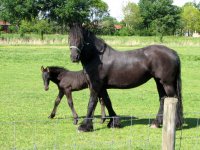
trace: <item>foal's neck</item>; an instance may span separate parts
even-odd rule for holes
[[[63,72],[50,72],[50,80],[56,84],[58,84],[60,80],[59,81],[58,76]]]

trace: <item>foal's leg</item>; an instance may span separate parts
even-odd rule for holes
[[[106,118],[105,119],[106,115],[105,110],[105,106],[104,102],[102,98],[99,98],[99,101],[101,105],[101,123],[103,124],[105,122]]]
[[[112,104],[110,100],[109,96],[106,89],[102,89],[100,93],[100,95],[104,101],[105,105],[106,105],[110,118],[111,116],[110,121],[107,126],[110,128],[111,127],[118,128],[120,127],[120,123],[119,116],[118,118],[112,106]]]
[[[74,108],[72,97],[72,94],[71,89],[65,89],[65,93],[68,101],[68,104],[71,109],[73,116],[74,120],[73,124],[74,122],[75,126],[78,122],[78,116]]]
[[[57,108],[64,94],[63,91],[62,92],[59,88],[59,93],[55,101],[53,110],[52,111],[49,117],[50,118],[54,118],[56,113]]]
[[[164,104],[164,100],[166,96],[166,95],[163,85],[161,84],[159,79],[155,79],[156,83],[159,96],[160,105],[156,118],[152,123],[151,126],[153,128],[158,128],[163,122],[163,112]]]

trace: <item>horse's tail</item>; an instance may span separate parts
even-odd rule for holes
[[[176,88],[177,86],[176,90],[178,101],[178,105],[177,110],[178,108],[177,112],[178,114],[178,118],[180,125],[180,127],[183,123],[183,112],[182,97],[182,88],[181,73],[181,63],[179,58],[178,67],[177,77],[176,81],[177,79]]]

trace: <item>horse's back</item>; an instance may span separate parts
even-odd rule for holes
[[[116,52],[118,51],[113,52],[114,56],[111,57],[108,65],[104,60],[104,66],[110,66],[106,69],[107,75],[108,87],[115,88],[126,88],[135,87],[140,85],[144,83],[153,77],[158,78],[166,78],[165,76],[167,75],[172,76],[176,73],[179,66],[179,60],[178,56],[175,51],[161,45],[150,45],[152,46],[145,47],[143,48],[130,51],[120,52]]]

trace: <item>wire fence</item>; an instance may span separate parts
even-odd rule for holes
[[[93,120],[94,128],[94,132],[86,133],[79,133],[77,129],[78,125],[73,125],[72,122],[73,122],[71,117],[59,118],[51,120],[22,120],[4,121],[0,121],[0,139],[4,139],[0,143],[0,150],[7,149],[35,149],[33,150],[42,149],[108,149],[161,149],[162,137],[162,129],[152,129],[150,125],[155,114],[147,114],[149,115],[129,116],[120,116],[122,127],[121,129],[109,129],[105,126],[108,123],[109,117],[106,118],[106,122],[104,124],[100,124],[100,117],[96,116]],[[176,149],[180,150],[191,149],[196,150],[200,149],[200,112],[193,113],[184,113],[185,119],[185,123],[182,129],[176,131]],[[84,117],[79,118],[79,123],[83,121]]]

